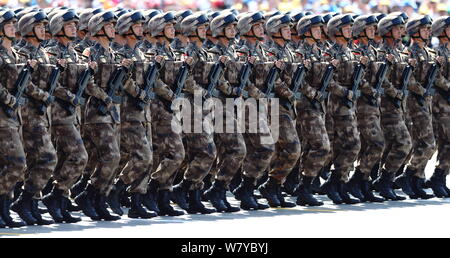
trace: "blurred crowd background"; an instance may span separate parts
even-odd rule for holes
[[[407,13],[409,17],[414,17],[414,15],[427,14],[434,18],[442,15],[446,15],[450,14],[450,0],[348,0],[214,0],[210,1],[204,0],[0,0],[0,5],[12,8],[22,6],[33,6],[37,5],[43,8],[49,7],[66,6],[74,8],[97,7],[109,8],[118,6],[133,9],[150,9],[177,10],[181,9],[202,10],[210,9],[215,10],[234,8],[240,11],[258,11],[256,10],[269,11],[275,9],[282,11],[290,11],[295,9],[308,10],[316,13],[325,12],[330,12],[353,13],[358,14],[380,12],[386,13],[396,11],[402,11]]]

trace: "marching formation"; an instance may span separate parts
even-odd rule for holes
[[[264,12],[239,13],[235,10],[194,12],[190,10],[167,12],[155,10],[39,8],[0,9],[0,228],[80,222],[71,212],[80,211],[92,220],[116,221],[123,215],[123,207],[129,208],[128,217],[147,219],[157,216],[173,216],[245,210],[260,210],[272,207],[321,206],[314,194],[325,194],[335,205],[405,200],[393,190],[400,188],[410,199],[450,198],[445,179],[450,171],[450,17],[441,17],[433,21],[429,16],[408,17],[403,13],[357,15],[336,13],[316,14],[308,12]],[[269,128],[268,120],[255,121],[246,116],[240,121],[233,111],[224,108],[214,117],[227,116],[226,124],[235,129],[240,122],[246,124],[244,132],[205,130],[190,132],[173,130],[183,123],[171,106],[176,100],[183,99],[193,106],[190,115],[208,116],[193,99],[199,93],[204,101],[214,99],[225,106],[227,99],[277,100],[279,126],[277,134]],[[425,167],[436,151],[438,161],[432,178],[425,179]],[[226,199],[229,190],[240,203],[240,207],[233,207]],[[438,37],[439,45],[433,50],[429,45],[432,37]],[[254,132],[248,129],[254,123],[265,130]],[[286,196],[296,197],[296,203],[289,202]],[[12,211],[18,214],[20,221],[11,216]],[[428,187],[434,191],[432,195],[423,190]],[[203,202],[209,202],[214,209],[207,208]],[[39,208],[39,201],[46,206],[45,210]],[[41,215],[48,212],[52,221]],[[174,202],[181,210],[173,208]]]

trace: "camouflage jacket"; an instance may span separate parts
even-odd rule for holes
[[[205,65],[208,61],[208,55],[207,51],[203,47],[199,48],[195,43],[190,43],[186,49],[186,55],[192,57],[194,60],[187,79],[185,86],[184,91],[190,94],[194,94],[195,91],[199,91],[203,96],[206,92],[205,86],[206,85],[202,84],[208,80],[207,75],[204,70]]]
[[[75,94],[77,90],[77,80],[81,73],[87,68],[87,64],[82,62],[73,46],[65,46],[58,42],[57,44],[46,49],[52,64],[57,65],[58,63],[58,59],[62,59],[66,60],[66,66],[60,73],[58,85],[53,94],[57,101],[53,102],[51,107],[52,115],[52,124],[56,125],[63,124],[81,124],[81,108],[77,106],[75,114],[71,114],[66,111],[64,107],[66,105],[70,105],[75,98]]]
[[[407,50],[409,53],[410,58],[416,59],[418,62],[414,69],[413,75],[409,84],[408,90],[418,95],[423,96],[426,90],[425,88],[426,78],[428,72],[431,66],[435,61],[437,53],[433,50],[427,47],[421,48],[417,43],[413,43]],[[441,79],[439,75],[437,80]]]
[[[445,61],[445,63],[441,69],[442,75],[440,79],[441,80],[437,80],[435,85],[441,89],[449,94],[450,88],[450,50],[447,46],[447,44],[442,44],[436,48],[437,55],[440,56],[444,57]]]
[[[234,46],[230,43],[229,47],[225,46],[224,46],[219,43],[220,44],[217,44],[212,48],[208,50],[209,60],[213,62],[217,62],[221,56],[226,56],[230,59],[229,60],[227,64],[225,64],[225,70],[222,77],[219,80],[218,84],[216,88],[221,92],[222,96],[223,97],[233,95],[233,88],[232,86],[227,79],[226,75],[229,68],[228,66],[233,63],[237,62],[237,57],[236,52]]]
[[[37,60],[38,63],[34,69],[32,74],[31,81],[26,90],[26,93],[29,98],[28,102],[22,109],[22,115],[24,123],[24,126],[28,127],[41,126],[49,127],[51,122],[49,108],[47,108],[45,114],[39,114],[39,109],[49,97],[48,88],[48,79],[54,66],[50,64],[50,61],[46,52],[42,47],[37,48],[30,43],[26,42],[21,48],[16,51],[19,53],[21,63],[25,63],[30,59]]]
[[[17,110],[11,118],[4,112],[3,106],[7,106],[10,107],[11,101],[18,101],[14,98],[13,94],[15,94],[16,90],[14,85],[17,80],[19,72],[21,67],[17,65],[19,57],[13,48],[12,51],[13,56],[9,55],[7,50],[0,44],[0,102],[2,107],[0,109],[0,128],[8,127],[11,128],[16,128],[20,126],[22,122],[20,108],[17,109]]]
[[[148,54],[152,56],[162,56],[164,61],[161,63],[161,67],[159,71],[160,76],[157,80],[155,84],[154,90],[155,94],[159,97],[159,99],[165,102],[169,102],[173,100],[174,93],[171,87],[171,82],[166,79],[169,73],[173,75],[172,67],[166,67],[167,60],[168,61],[176,62],[176,57],[171,47],[165,45],[158,42],[153,47],[153,48],[148,51]]]
[[[82,54],[85,49],[91,47],[95,44],[95,41],[91,40],[87,37],[85,37],[85,38],[81,40],[77,43],[76,44],[74,48],[77,52],[80,57],[82,57]]]

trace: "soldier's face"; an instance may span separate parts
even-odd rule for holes
[[[350,25],[346,25],[342,27],[342,33],[345,38],[348,39],[352,37],[352,26]]]
[[[5,36],[11,38],[15,37],[16,30],[15,26],[13,22],[9,22],[4,25],[4,32]]]
[[[280,31],[282,38],[284,38],[286,40],[290,40],[292,39],[291,30],[290,26],[285,26],[281,28]]]
[[[431,31],[431,27],[427,26],[425,27],[421,27],[419,30],[419,32],[420,36],[424,39],[428,39],[430,36]]]
[[[225,36],[226,37],[230,39],[235,38],[236,34],[235,25],[233,24],[229,24],[231,25],[226,26],[224,30]]]
[[[46,34],[45,24],[43,23],[39,23],[34,26],[34,30],[36,37],[40,40],[45,40],[45,32]]]
[[[71,22],[66,24],[65,24],[63,28],[66,36],[70,38],[75,38],[77,34],[77,26],[76,22]]]
[[[370,27],[366,27],[366,36],[370,39],[374,39],[376,30],[376,27],[374,26],[368,26]]]
[[[132,27],[131,27],[134,32],[136,36],[141,37],[143,36],[143,25],[142,23],[139,23],[132,25]]]
[[[395,39],[401,39],[402,35],[403,28],[400,26],[396,26],[392,28],[392,37]]]
[[[445,31],[447,38],[450,38],[450,27],[447,27],[445,30]]]
[[[174,39],[175,35],[175,29],[173,24],[167,24],[164,28],[164,34],[165,34],[167,38],[172,39]]]
[[[322,30],[320,26],[315,26],[311,27],[311,35],[314,39],[319,40],[322,38]]]
[[[263,24],[261,21],[260,23],[254,24],[252,28],[253,32],[255,37],[259,38],[263,38],[264,36],[264,29]]]
[[[115,28],[114,23],[108,23],[104,25],[104,29],[106,34],[108,37],[109,38],[113,39],[115,36]]]
[[[198,35],[200,39],[204,39],[206,38],[206,34],[208,27],[207,25],[202,25],[198,27],[197,30]]]

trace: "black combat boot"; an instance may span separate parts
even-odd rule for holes
[[[106,221],[116,221],[121,219],[120,216],[117,216],[111,215],[107,209],[107,199],[106,195],[102,194],[101,194],[99,190],[96,190],[94,206],[95,210],[98,215],[100,219],[102,219]]]
[[[60,205],[61,209],[61,213],[64,222],[69,224],[73,223],[77,223],[81,221],[81,218],[72,216],[70,213],[69,206],[70,203],[71,205],[71,201],[67,198],[68,197],[62,196]]]
[[[416,194],[413,192],[412,187],[412,176],[417,172],[409,168],[407,168],[404,173],[397,177],[396,176],[395,183],[395,184],[401,188],[403,192],[409,196],[409,198],[413,199],[417,199],[418,198]]]
[[[164,215],[173,216],[180,216],[185,214],[184,212],[176,210],[170,205],[170,198],[171,194],[169,190],[159,190],[158,193],[157,198],[157,202],[159,211],[158,215],[161,216],[166,216]]]
[[[72,202],[68,197],[63,196],[63,199],[66,203],[67,210],[70,212],[76,212],[81,211],[81,208],[73,203]]]
[[[374,195],[371,188],[371,183],[368,181],[370,180],[362,180],[361,185],[361,190],[362,194],[364,197],[364,202],[384,202],[385,200],[384,198],[378,197]]]
[[[435,170],[432,176],[429,180],[429,185],[432,189],[434,194],[439,198],[444,198],[449,197],[449,196],[445,188],[444,189],[445,183],[445,171],[441,169],[437,168],[435,168]]]
[[[350,204],[350,205],[359,203],[361,202],[357,199],[352,198],[348,193],[345,186],[347,184],[339,179],[338,187],[338,191],[339,195],[345,204]]]
[[[447,181],[446,179],[447,175],[443,175],[445,176],[441,178],[441,183],[443,187],[446,191],[449,197],[450,197],[450,190],[447,186]]]
[[[147,194],[143,195],[141,200],[144,207],[146,207],[148,210],[153,211],[158,214],[159,210],[157,202],[158,190],[158,182],[155,180],[150,180],[147,190]]]
[[[33,198],[32,200],[31,207],[31,211],[33,216],[37,221],[37,225],[50,225],[56,223],[52,220],[48,220],[43,218],[40,211],[38,207],[38,204],[39,200]]]
[[[205,176],[203,180],[203,187],[201,191],[201,197],[202,201],[208,201],[208,199],[206,195],[205,196],[205,192],[211,188],[213,184],[212,180],[212,176],[213,175],[209,174]]]
[[[273,178],[274,177],[269,177],[267,181],[258,188],[259,191],[264,198],[267,199],[269,206],[274,208],[276,207],[280,207],[281,205],[279,198],[278,200],[277,191],[278,187],[281,187],[277,179]]]
[[[339,194],[338,190],[340,181],[340,175],[337,170],[332,170],[331,174],[325,183],[321,186],[321,190],[325,192],[328,198],[332,200],[334,204],[341,204],[344,202]]]
[[[423,186],[425,182],[425,179],[417,177],[418,176],[412,176],[412,180],[411,178],[412,184],[412,190],[417,197],[424,200],[434,198],[434,195],[432,194],[428,194],[424,191]]]
[[[31,211],[32,207],[31,208],[34,194],[29,192],[25,190],[24,189],[18,199],[14,202],[11,209],[16,212],[23,221],[28,225],[32,225],[37,224],[37,220],[33,215]]]
[[[6,226],[5,220],[4,222],[1,216],[0,217],[0,228],[5,228]]]
[[[142,205],[142,201],[141,199],[143,195],[139,193],[131,193],[131,207],[128,213],[128,217],[131,218],[136,218],[149,219],[157,216],[157,214],[153,212],[147,212],[145,208]]]
[[[115,184],[113,188],[109,194],[107,198],[107,202],[112,211],[116,214],[120,216],[122,216],[124,213],[121,207],[121,200],[126,193],[126,190],[127,186],[123,181],[119,179]]]
[[[89,175],[82,175],[78,181],[71,189],[71,198],[75,198],[81,194],[86,188],[90,177]]]
[[[281,185],[277,185],[277,190],[276,188],[277,196],[277,197],[280,203],[280,206],[283,208],[292,208],[296,206],[296,204],[285,200],[285,198],[282,193],[282,187]]]
[[[370,176],[372,179],[375,179],[379,177],[380,166],[380,162],[378,162],[372,167],[371,171]]]
[[[180,208],[187,211],[189,208],[188,201],[187,203],[188,192],[193,182],[188,180],[182,180],[180,183],[173,187],[172,197],[172,201],[177,204]]]
[[[201,201],[201,193],[199,189],[195,190],[191,190],[188,192],[189,208],[187,211],[190,214],[195,214],[199,213],[204,214],[210,214],[216,212],[216,210],[214,209],[209,209],[204,206]]]
[[[212,205],[217,211],[218,212],[224,212],[227,210],[227,206],[225,204],[223,200],[223,192],[226,191],[225,187],[225,183],[224,181],[216,180],[213,184],[208,190],[204,192],[205,197],[209,200]]]
[[[349,193],[353,196],[358,199],[362,202],[364,202],[365,199],[362,193],[361,188],[362,182],[364,178],[364,174],[358,169],[360,168],[356,168],[355,172],[349,181],[346,185],[346,188]]]
[[[229,187],[230,191],[231,192],[233,193],[235,189],[239,186],[242,180],[242,173],[241,173],[238,171],[234,176],[230,183]]]
[[[222,200],[226,208],[225,212],[230,213],[236,212],[240,211],[240,208],[232,206],[228,201],[227,199],[226,192],[227,194],[227,189],[223,188],[222,190],[221,188],[221,194]]]
[[[292,196],[295,196],[295,190],[297,186],[299,183],[299,171],[298,167],[297,167],[293,169],[286,178],[286,180],[283,184],[283,191]]]
[[[0,221],[4,221],[4,225],[10,228],[17,228],[22,227],[27,225],[22,221],[14,221],[10,214],[10,206],[12,202],[7,196],[8,195],[1,195],[0,198],[0,212],[1,216],[0,217]],[[0,223],[0,228],[1,226],[1,222]]]
[[[405,197],[396,195],[396,194],[393,189],[393,183],[395,175],[395,172],[389,172],[383,169],[382,170],[380,176],[375,180],[373,181],[373,185],[380,194],[380,195],[386,199],[396,201],[405,200],[406,198]]]
[[[234,193],[236,199],[240,201],[241,201],[241,208],[245,210],[250,210],[252,209],[257,210],[258,208],[258,204],[255,199],[253,195],[255,180],[254,178],[247,177],[243,175],[241,184],[235,189],[233,193]]]
[[[297,202],[296,200],[297,205],[304,206],[322,206],[323,204],[324,203],[319,201],[313,196],[312,191],[312,182],[314,181],[314,177],[310,177],[304,176],[301,179],[299,184],[296,190],[297,196]]]
[[[61,213],[61,207],[63,191],[54,186],[52,191],[43,198],[42,201],[47,208],[49,213],[53,219],[56,223],[62,223],[63,221],[63,217]]]
[[[83,191],[80,195],[75,198],[75,202],[82,210],[83,214],[89,217],[93,220],[95,221],[100,220],[99,214],[95,211],[94,202],[95,202],[96,192],[95,188],[90,184],[89,183],[85,191]]]

